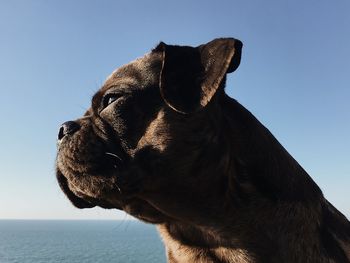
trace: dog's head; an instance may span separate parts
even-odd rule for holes
[[[60,129],[59,136],[57,163],[57,177],[61,188],[74,205],[80,208],[97,206],[122,209],[143,220],[154,223],[163,222],[174,217],[172,211],[181,208],[185,214],[187,205],[191,211],[195,210],[193,203],[197,204],[221,190],[222,178],[205,172],[216,167],[218,161],[214,151],[218,148],[218,135],[221,131],[217,126],[217,121],[220,117],[220,98],[225,95],[223,91],[226,73],[233,72],[239,65],[242,44],[239,40],[229,39],[216,39],[204,45],[196,47],[166,45],[162,43],[145,56],[118,69],[109,77],[101,89],[94,95],[91,106],[82,118],[64,123]]]

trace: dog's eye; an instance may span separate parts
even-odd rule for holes
[[[119,94],[108,94],[104,96],[102,103],[103,109],[105,108],[111,104],[115,101],[121,98],[122,96]]]

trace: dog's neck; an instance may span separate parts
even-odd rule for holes
[[[324,215],[332,216],[333,223],[346,225],[346,221],[335,208],[329,213],[328,202],[324,199],[320,190],[308,175],[277,141],[270,132],[243,107],[232,99],[225,97],[223,104],[223,118],[217,121],[220,127],[218,137],[224,139],[218,145],[224,159],[212,173],[223,178],[227,178],[227,193],[224,198],[218,197],[220,209],[216,211],[224,211],[223,214],[217,214],[215,219],[208,218],[192,224],[188,222],[172,222],[158,226],[161,233],[165,237],[169,262],[241,262],[329,262],[319,260],[319,254],[326,254],[335,259],[344,259],[345,255],[335,237],[336,233],[325,226]],[[182,259],[174,259],[175,255],[181,255]],[[211,173],[207,170],[202,173]],[[330,247],[327,242],[333,243]],[[229,197],[229,203],[225,203]]]

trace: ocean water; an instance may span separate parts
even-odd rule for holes
[[[112,221],[68,220],[0,220],[0,263],[54,263],[58,262],[63,263],[130,263],[145,263],[149,262],[156,263],[166,263],[165,252],[160,238],[154,226],[141,223],[137,221]]]

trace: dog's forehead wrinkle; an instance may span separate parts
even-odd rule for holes
[[[110,86],[114,84],[116,85],[121,82],[125,83],[129,81],[129,84],[137,85],[143,87],[149,86],[151,84],[155,84],[158,80],[158,76],[160,71],[161,63],[160,56],[153,53],[149,53],[144,56],[133,61],[121,67],[116,69],[107,79],[105,83],[106,86]]]
[[[106,93],[113,89],[114,91],[114,88],[117,92],[118,90],[122,92],[134,87],[137,87],[139,82],[133,77],[131,76],[125,76],[121,77],[117,77],[106,82],[102,87],[97,93],[100,93],[100,96],[102,96]]]

